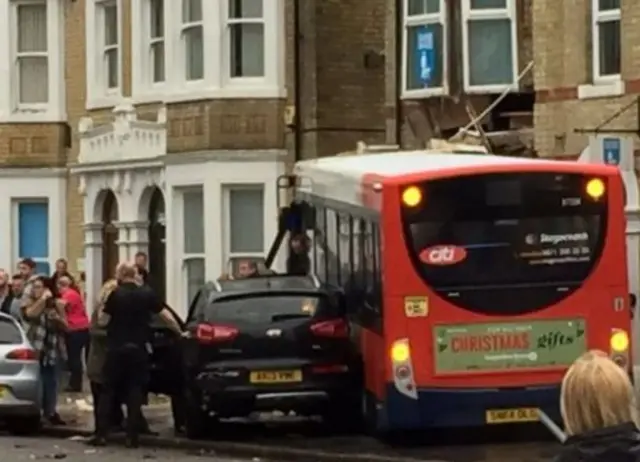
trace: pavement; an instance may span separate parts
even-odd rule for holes
[[[212,429],[210,439],[201,441],[195,441],[174,435],[169,403],[163,399],[151,401],[144,411],[151,427],[159,435],[145,437],[142,442],[145,447],[160,450],[186,451],[195,454],[209,454],[246,459],[265,459],[275,461],[297,461],[410,462],[420,461],[442,462],[446,461],[465,462],[540,462],[551,461],[557,452],[558,444],[544,427],[537,425],[499,427],[481,431],[477,429],[451,432],[432,432],[415,435],[406,435],[392,443],[380,441],[359,435],[336,435],[318,421],[279,414],[264,414],[250,420],[239,420],[224,422]],[[61,399],[60,412],[68,426],[44,428],[44,435],[77,443],[86,439],[93,430],[92,410],[90,399],[66,396]],[[113,435],[114,448],[123,443],[123,435]]]

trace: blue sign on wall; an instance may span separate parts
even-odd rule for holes
[[[418,56],[416,61],[418,69],[417,70],[419,80],[424,87],[429,87],[435,75],[435,57],[435,41],[434,32],[427,26],[418,29],[416,39],[417,41],[416,48]]]
[[[620,165],[621,149],[621,142],[619,138],[604,138],[602,142],[603,156],[603,163],[610,165]]]

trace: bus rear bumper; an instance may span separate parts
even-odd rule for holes
[[[387,388],[387,405],[378,408],[378,425],[381,430],[416,429],[439,427],[470,427],[487,425],[487,411],[490,410],[535,408],[543,410],[550,418],[557,422],[561,421],[559,406],[560,384],[554,385],[523,388],[483,389],[443,389],[427,388],[418,390],[418,399],[414,400],[398,392],[391,383]]]

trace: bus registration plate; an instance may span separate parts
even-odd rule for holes
[[[534,422],[539,420],[538,412],[538,408],[520,408],[516,409],[504,409],[486,410],[486,422],[489,424],[500,424],[524,422]]]

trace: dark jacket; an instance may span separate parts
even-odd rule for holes
[[[89,352],[87,360],[87,376],[91,382],[98,383],[103,383],[103,369],[107,351],[107,337],[106,328],[98,326],[98,310],[96,309],[92,312],[90,328],[90,339]]]
[[[554,462],[640,462],[640,432],[633,423],[627,423],[574,436],[568,437],[561,452],[556,458]]]
[[[10,290],[7,295],[3,301],[0,305],[0,311],[6,314],[11,314],[11,306],[14,299],[14,296]]]

